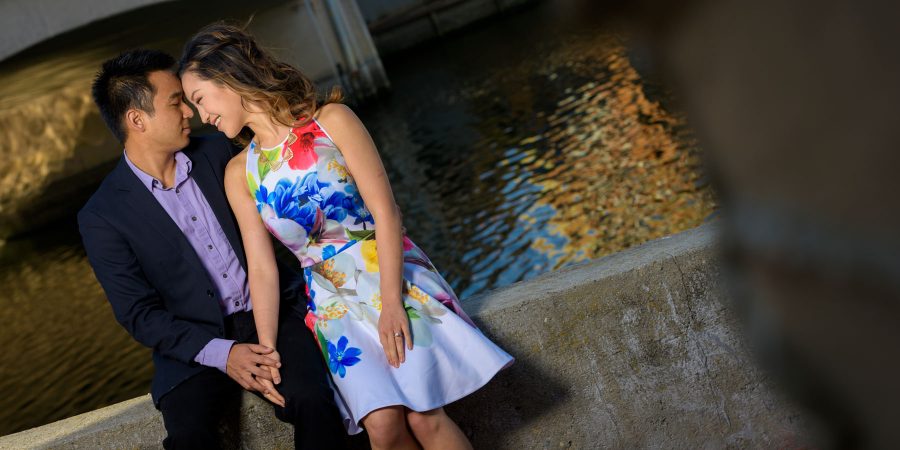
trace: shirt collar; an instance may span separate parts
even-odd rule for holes
[[[175,187],[180,186],[188,177],[192,169],[192,160],[179,150],[175,155],[176,164]],[[128,157],[127,152],[123,151],[124,157],[128,165],[144,186],[151,191],[155,188],[162,189],[163,183],[159,180],[143,171],[134,164]]]

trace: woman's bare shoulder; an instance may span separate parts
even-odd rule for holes
[[[227,163],[225,171],[225,177],[226,185],[228,184],[228,180],[234,178],[239,174],[242,181],[244,177],[243,173],[246,167],[247,155],[249,151],[249,146],[247,146]]]
[[[350,107],[341,103],[330,103],[318,108],[316,115],[316,120],[324,123],[326,122],[339,124],[349,120],[358,120],[357,117]]]

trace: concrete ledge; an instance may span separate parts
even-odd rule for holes
[[[765,376],[755,368],[721,293],[715,251],[715,226],[707,225],[595,261],[564,269],[466,300],[465,306],[484,332],[517,358],[516,365],[498,375],[487,387],[447,408],[473,442],[475,448],[724,448],[797,447],[807,442],[799,414],[774,394]],[[146,396],[0,439],[0,448],[157,448],[165,434],[160,417]],[[270,407],[254,396],[246,394],[238,432],[222,430],[236,448],[291,448],[292,428],[277,421]]]
[[[516,365],[481,391],[447,408],[479,448],[791,448],[807,442],[799,414],[777,396],[748,353],[737,322],[722,294],[715,242],[716,226],[708,224],[683,233],[651,242],[599,260],[561,270],[467,300],[465,305],[485,332],[518,359]]]

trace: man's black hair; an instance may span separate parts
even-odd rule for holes
[[[101,116],[112,133],[123,144],[127,135],[123,121],[124,115],[129,109],[136,108],[151,114],[154,114],[153,99],[156,91],[148,79],[149,73],[162,70],[174,71],[176,61],[171,55],[157,50],[138,49],[125,52],[105,62],[93,81],[92,88],[92,96]]]

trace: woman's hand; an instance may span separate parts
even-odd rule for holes
[[[278,368],[281,364],[280,355],[276,350],[272,350],[272,352],[266,355],[269,358],[276,362],[276,365],[260,366],[261,369],[268,369],[271,376],[271,380],[264,378],[256,377],[257,381],[264,387],[263,397],[273,403],[282,407],[285,407],[285,398],[276,390],[275,386],[281,382],[280,372]],[[273,344],[270,348],[274,348]]]
[[[283,396],[277,391],[271,381],[263,378],[257,378],[257,381],[261,384],[264,389],[262,392],[264,398],[272,403],[285,408],[285,400]]]
[[[271,380],[274,385],[280,384],[281,380],[280,373],[279,369],[281,365],[280,355],[277,350],[272,350],[272,352],[266,356],[274,361],[278,364],[271,366],[267,366],[270,371],[271,375]],[[274,349],[274,345],[270,347]]]
[[[406,346],[411,351],[413,347],[413,343],[409,325],[409,320],[401,300],[393,302],[382,301],[383,306],[378,323],[378,328],[380,340],[390,365],[397,368],[405,361]]]

